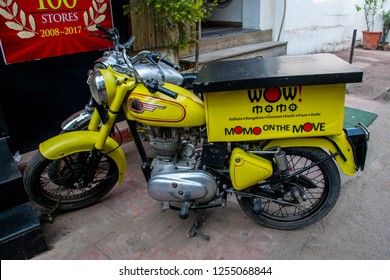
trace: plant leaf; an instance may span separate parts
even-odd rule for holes
[[[101,15],[99,16],[94,20],[95,24],[101,23],[101,22],[105,20],[106,16],[105,15]]]
[[[14,22],[8,22],[10,21],[4,23],[8,26],[7,27],[13,30],[19,31],[23,30],[23,26],[21,26],[21,25]]]
[[[29,22],[32,30],[35,31],[36,31],[36,26],[34,17],[31,15],[29,15]]]
[[[98,12],[100,13],[104,13],[105,12],[107,8],[107,4],[105,2],[101,7]]]
[[[17,35],[19,37],[23,39],[26,39],[34,37],[36,33],[28,31],[20,31],[22,32],[18,32]]]
[[[22,9],[20,12],[20,18],[23,25],[24,26],[26,26],[26,16],[24,11]]]
[[[15,2],[13,5],[13,16],[16,17],[18,13],[18,4]]]
[[[0,15],[1,15],[5,18],[9,20],[12,20],[13,19],[13,15],[9,13],[5,10],[1,8],[0,9]]]
[[[85,26],[88,26],[88,14],[85,10],[83,17],[84,17],[84,20]]]
[[[97,30],[96,25],[92,25],[86,28],[88,29],[86,30],[91,31],[98,31],[98,28]]]
[[[89,9],[90,18],[93,19],[94,19],[94,12],[91,6]]]
[[[13,0],[7,0],[6,5],[9,6],[11,5]]]
[[[93,9],[94,7],[95,11],[98,11],[98,7],[95,1],[92,1]]]
[[[5,7],[7,6],[5,2],[3,1],[5,0],[0,0],[0,6]]]

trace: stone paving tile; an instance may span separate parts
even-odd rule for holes
[[[109,260],[109,259],[104,253],[94,246],[93,245],[89,245],[89,246],[85,248],[81,254],[76,256],[74,259],[75,260]]]
[[[139,259],[142,260],[181,260],[185,259],[185,256],[181,254],[181,253],[174,250],[163,245],[165,243],[160,241],[159,243],[152,247],[146,252],[140,255]]]
[[[157,202],[151,198],[148,194],[145,186],[139,187],[133,186],[124,192],[107,197],[102,201],[106,206],[117,214],[125,218],[129,218],[134,219],[139,216],[150,210],[152,207],[156,207]]]
[[[48,242],[49,250],[42,253],[34,257],[33,259],[40,260],[73,260],[77,256],[82,255],[89,248],[90,244],[86,241],[83,238],[80,234],[73,232],[65,232],[64,230],[54,238],[50,233],[50,232],[44,229],[45,237]]]

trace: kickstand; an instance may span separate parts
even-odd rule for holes
[[[187,235],[188,238],[195,236],[197,233],[201,236],[206,240],[210,240],[210,238],[208,234],[201,231],[199,229],[202,224],[201,225],[201,221],[204,216],[206,209],[201,209],[197,217],[191,226],[191,227],[188,232]]]
[[[40,216],[41,216],[41,220],[44,222],[54,223],[55,217],[54,213],[55,214],[59,208],[62,197],[59,197],[59,198],[54,208],[53,208],[49,211],[44,211],[46,210],[41,211]]]

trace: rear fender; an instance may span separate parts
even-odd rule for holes
[[[268,149],[272,147],[279,146],[283,148],[292,147],[313,147],[322,148],[332,153],[341,152],[335,158],[342,171],[349,176],[353,176],[355,173],[355,163],[353,150],[351,145],[344,131],[339,135],[335,135],[327,137],[300,138],[282,139],[272,140],[269,142],[267,142],[263,149],[264,150]]]
[[[40,151],[44,157],[51,160],[55,160],[61,158],[70,154],[80,152],[93,150],[98,137],[98,132],[92,131],[74,131],[58,135],[45,141],[46,142],[41,143],[39,147]],[[108,138],[102,151],[103,154],[109,154],[112,159],[114,160],[118,167],[119,174],[119,178],[118,182],[122,183],[124,176],[126,168],[126,161],[124,153],[121,147],[118,147],[119,145],[113,138]]]

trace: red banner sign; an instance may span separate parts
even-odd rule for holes
[[[112,44],[99,37],[89,36],[102,32],[96,30],[96,23],[108,28],[113,28],[112,20],[110,0],[4,0],[0,0],[0,38],[5,61],[7,64],[24,61],[88,51],[108,48]]]

